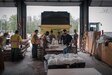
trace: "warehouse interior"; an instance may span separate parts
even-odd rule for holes
[[[112,75],[112,39],[111,32],[106,33],[105,30],[103,30],[106,29],[102,24],[103,20],[107,20],[105,19],[101,20],[101,22],[97,21],[91,22],[90,17],[92,15],[94,15],[90,13],[96,12],[95,9],[103,7],[106,8],[106,7],[111,9],[110,10],[106,9],[101,12],[106,13],[111,13],[112,1],[110,0],[0,0],[0,7],[5,7],[9,8],[12,7],[16,8],[17,13],[16,20],[16,25],[15,30],[17,29],[19,32],[23,40],[21,41],[23,42],[20,48],[21,52],[20,56],[22,54],[21,60],[19,60],[12,62],[10,57],[11,55],[11,47],[10,49],[7,45],[1,50],[0,57],[0,62],[5,64],[1,66],[1,64],[0,65],[0,74],[3,75],[63,75],[61,74],[68,75]],[[63,48],[63,45],[56,42],[50,43],[49,47],[48,48],[44,48],[44,44],[43,47],[39,47],[37,55],[38,55],[38,59],[36,60],[32,58],[32,49],[31,38],[32,37],[28,38],[27,20],[28,22],[27,13],[31,10],[27,8],[31,6],[40,6],[49,7],[47,6],[56,7],[54,6],[66,7],[75,6],[79,8],[79,12],[78,27],[78,48],[75,47],[77,51],[78,52],[66,53],[64,55],[63,50],[65,49],[65,45]],[[41,14],[41,22],[39,27],[33,27],[38,30],[41,31],[38,36],[45,33],[47,31],[51,32],[52,30],[57,36],[57,32],[62,31],[65,29],[68,31],[72,27],[70,24],[70,16],[69,12],[62,11],[60,12],[52,11],[52,9],[49,13],[49,11],[43,11]],[[10,38],[8,38],[8,43],[10,43]],[[90,10],[94,8],[94,10],[90,12]],[[60,19],[64,17],[66,19]],[[29,27],[29,30],[31,30],[31,27]],[[64,16],[59,14],[64,14]],[[111,31],[111,26],[109,27]],[[102,30],[101,27],[105,29]],[[94,16],[92,16],[93,20]],[[72,28],[72,30],[74,29],[76,28]],[[95,17],[99,17],[97,16],[95,16]],[[107,19],[108,20],[112,19],[110,18],[111,19]],[[45,50],[45,55],[44,53]]]

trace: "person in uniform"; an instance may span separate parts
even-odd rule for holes
[[[22,41],[22,39],[20,35],[19,36],[19,32],[20,31],[16,30],[14,35],[12,35],[10,40],[11,44],[11,60],[14,61],[20,58],[19,56],[20,52],[20,45]]]
[[[4,70],[4,59],[2,51],[3,45],[7,44],[6,43],[6,38],[8,35],[8,33],[4,33],[3,36],[0,36],[0,72]]]
[[[32,45],[32,58],[37,58],[37,55],[38,51],[37,51],[39,43],[39,37],[37,36],[38,32],[38,30],[35,30],[33,34],[32,35],[31,41]]]

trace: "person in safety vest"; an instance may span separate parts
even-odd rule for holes
[[[19,48],[22,41],[22,39],[20,35],[19,36],[19,32],[20,31],[16,30],[14,35],[12,35],[10,40],[11,44],[11,60],[14,61],[18,59],[19,57],[20,52],[20,48]]]
[[[37,48],[38,50],[38,46],[40,43],[39,39],[40,40],[38,36],[37,37],[38,31],[39,30],[35,30],[33,34],[32,35],[31,41],[32,45],[32,58],[37,58],[37,52],[38,54]]]
[[[8,35],[8,33],[4,33],[3,36],[0,36],[0,72],[4,70],[4,60],[2,51],[3,45],[7,44],[6,43],[6,38]]]

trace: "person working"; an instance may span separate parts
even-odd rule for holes
[[[46,52],[45,49],[48,48],[48,44],[50,43],[49,32],[50,31],[46,31],[46,32],[43,37],[43,44],[44,54],[45,56]]]
[[[0,73],[3,69],[4,71],[4,59],[2,51],[3,46],[6,44],[6,38],[8,35],[8,33],[4,33],[3,36],[0,36]]]
[[[49,35],[50,41],[50,45],[52,42],[54,37],[55,40],[56,39],[55,35],[54,35],[52,30],[51,29],[51,34]]]
[[[14,61],[18,59],[19,57],[20,52],[20,48],[19,47],[22,41],[22,39],[20,35],[19,36],[19,32],[20,31],[16,30],[14,35],[12,35],[10,40],[11,44],[11,60]]]
[[[76,29],[74,30],[73,43],[74,47],[75,45],[75,51],[74,49],[75,52],[73,53],[77,53],[77,47],[78,35]]]
[[[72,36],[68,34],[66,28],[65,30],[64,28],[63,33],[61,37],[62,40],[64,45],[68,46],[71,42],[72,38]]]
[[[65,47],[63,53],[65,54],[69,52],[70,52],[71,46],[72,36],[68,34],[66,29],[64,29],[63,32],[64,32],[62,36],[63,44],[67,46],[66,49]]]
[[[37,58],[37,54],[38,52],[37,51],[39,43],[39,37],[37,36],[38,32],[38,30],[35,30],[33,34],[32,35],[31,41],[32,45],[32,58]]]
[[[58,32],[57,36],[58,44],[61,44],[61,32]]]

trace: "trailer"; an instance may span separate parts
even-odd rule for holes
[[[62,31],[64,29],[68,30],[68,32],[71,27],[70,22],[70,13],[61,11],[60,12],[48,11],[43,11],[45,12],[41,13],[41,23],[40,30],[41,28],[41,33],[45,33],[47,31],[51,31],[51,30],[55,33],[53,34],[57,34],[57,32]]]

